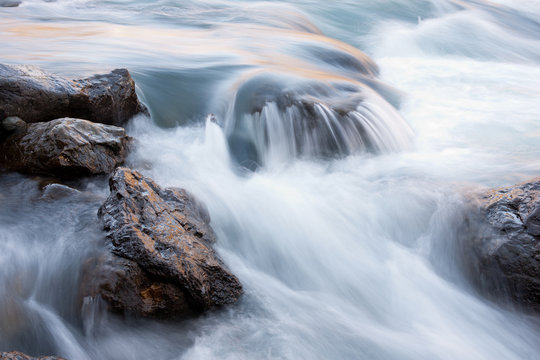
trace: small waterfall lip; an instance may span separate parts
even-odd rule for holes
[[[284,73],[264,71],[255,71],[234,84],[231,98],[225,101],[225,107],[222,112],[218,112],[215,120],[224,130],[230,154],[238,164],[251,170],[261,167],[279,165],[298,158],[313,159],[332,159],[359,153],[381,153],[402,151],[410,147],[413,135],[413,131],[393,106],[368,85],[358,81],[339,76],[319,73],[310,78]]]

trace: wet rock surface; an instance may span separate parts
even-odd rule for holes
[[[83,277],[81,281],[81,293],[85,296],[95,297],[100,295],[109,305],[111,311],[119,313],[125,312],[155,318],[165,318],[176,315],[188,315],[192,313],[183,290],[176,284],[154,277],[145,271],[134,261],[111,254],[108,254],[98,258],[90,259],[83,268]]]
[[[4,352],[0,353],[0,360],[65,360],[65,359],[57,357],[51,356],[35,357],[29,356],[20,352],[19,352],[13,351],[15,352]]]
[[[61,118],[49,122],[29,124],[26,128],[17,130],[0,144],[0,166],[9,170],[27,173],[46,174],[56,176],[81,176],[95,174],[104,174],[112,172],[115,167],[122,163],[127,155],[130,139],[123,128],[95,123],[85,120],[69,118]]]
[[[111,194],[100,209],[98,215],[107,231],[112,247],[113,256],[96,261],[102,265],[92,267],[97,281],[90,293],[99,293],[116,309],[132,311],[145,316],[159,316],[195,313],[235,302],[242,293],[242,287],[238,279],[227,269],[211,247],[215,240],[214,232],[209,225],[210,220],[206,209],[184,190],[171,188],[163,189],[150,179],[128,168],[118,168],[110,179]]]
[[[0,0],[0,7],[18,7],[22,2],[23,1],[13,0]]]
[[[0,114],[0,143],[4,141],[8,137],[12,134],[17,131],[25,131],[27,124],[23,120],[17,117],[9,117],[5,118],[1,116],[3,114]]]
[[[463,255],[466,260],[466,268],[474,284],[484,292],[496,299],[510,301],[528,311],[540,313],[540,177],[531,181],[517,185],[490,190],[477,197],[479,207],[468,219],[468,235],[463,242]]]
[[[81,118],[96,122],[112,125],[121,126],[137,113],[147,113],[146,108],[139,102],[135,90],[135,83],[126,69],[117,69],[107,74],[97,75],[81,80],[71,80],[45,72],[36,67],[24,65],[12,66],[0,64],[0,111],[7,116],[17,116],[29,123],[48,121],[63,117]]]
[[[23,130],[26,128],[27,124],[21,119],[17,117],[11,116],[13,117],[8,117],[3,120],[1,124],[2,128],[6,133],[10,133],[14,132],[18,130]]]

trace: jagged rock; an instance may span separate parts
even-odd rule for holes
[[[35,357],[29,356],[20,352],[14,351],[12,352],[4,352],[0,353],[0,360],[66,360],[64,359],[59,357],[49,356],[39,357]]]
[[[473,282],[482,291],[496,299],[511,302],[526,310],[540,313],[540,177],[531,181],[517,185],[490,190],[478,196],[477,200],[479,205],[477,209],[469,214],[466,225],[467,229],[466,235],[462,240],[462,248],[465,261],[465,268]]]
[[[125,160],[130,140],[123,128],[102,124],[98,124],[85,120],[69,118],[61,118],[49,122],[29,124],[25,129],[17,131],[0,144],[0,166],[4,167],[9,170],[27,173],[47,174],[57,176],[74,176],[109,173]]]
[[[209,215],[202,205],[184,190],[171,188],[163,189],[151,180],[132,170],[125,168],[118,168],[110,179],[111,194],[100,209],[98,215],[108,233],[114,257],[104,261],[105,269],[97,270],[98,276],[92,276],[99,283],[94,287],[114,308],[131,311],[147,316],[194,313],[235,302],[242,293],[242,286],[236,277],[227,269],[211,247],[216,238],[209,224]]]
[[[0,111],[7,116],[18,116],[28,123],[43,122],[63,117],[81,118],[96,122],[112,125],[120,126],[136,114],[147,111],[137,98],[134,81],[126,69],[117,69],[108,74],[96,75],[86,79],[78,80],[69,80],[59,76],[45,72],[35,67],[26,65],[12,66],[0,64]]]

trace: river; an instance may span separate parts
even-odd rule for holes
[[[137,116],[128,125],[128,131],[138,142],[128,163],[163,185],[185,187],[207,205],[218,240],[215,248],[244,286],[245,294],[237,304],[193,319],[165,322],[119,317],[107,313],[101,303],[77,299],[79,274],[86,259],[107,249],[95,212],[108,194],[107,179],[97,178],[74,184],[89,194],[86,201],[43,199],[37,179],[15,174],[0,174],[0,351],[18,350],[35,355],[57,355],[72,359],[416,359],[537,359],[540,352],[540,324],[538,319],[495,305],[476,293],[461,273],[454,246],[467,192],[522,181],[540,174],[540,2],[536,0],[345,0],[341,1],[123,0],[25,0],[17,7],[0,7],[0,61],[10,64],[32,64],[62,75],[78,77],[128,67],[153,117]]]

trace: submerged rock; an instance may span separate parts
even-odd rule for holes
[[[21,3],[23,1],[15,0],[0,0],[0,7],[18,7]]]
[[[494,299],[511,301],[526,310],[540,313],[540,177],[531,181],[517,185],[490,190],[477,197],[479,206],[476,212],[471,213],[467,220],[467,235],[463,239],[463,256],[465,260],[465,267],[474,284]]]
[[[57,176],[74,176],[110,173],[113,169],[124,161],[127,154],[130,139],[123,128],[95,123],[85,120],[69,118],[63,118],[47,122],[30,124],[26,127],[18,130],[0,144],[0,165],[10,170],[28,173],[47,174]]]
[[[6,139],[9,135],[16,131],[24,130],[26,127],[26,123],[21,119],[17,117],[9,117],[5,118],[0,112],[0,143]]]
[[[26,65],[12,66],[0,64],[0,111],[7,116],[18,116],[28,123],[43,122],[63,117],[83,118],[95,122],[120,126],[136,114],[148,111],[139,101],[135,91],[135,83],[126,69],[117,69],[108,74],[94,76],[80,80],[69,80],[59,76],[45,72],[35,67]]]
[[[227,143],[232,159],[245,168],[252,170],[276,161],[283,162],[296,158],[332,159],[359,153],[375,153],[399,151],[408,148],[413,134],[410,127],[394,108],[369,86],[358,82],[346,81],[342,79],[318,79],[284,76],[271,73],[258,73],[237,84],[229,93],[234,96],[226,101],[229,105],[223,115],[216,122],[224,128]]]
[[[53,356],[35,357],[29,356],[20,352],[14,351],[12,352],[4,352],[0,353],[0,360],[65,360],[65,359],[58,357]]]
[[[214,232],[209,225],[210,220],[206,209],[184,190],[171,188],[163,189],[151,180],[132,170],[125,168],[118,168],[110,179],[111,194],[100,209],[98,214],[111,240],[113,257],[99,260],[91,276],[97,283],[90,287],[94,295],[98,293],[116,309],[131,311],[146,316],[180,315],[207,310],[236,301],[242,293],[242,287],[239,281],[225,266],[211,247],[215,240]]]
[[[1,124],[1,125],[3,129],[6,133],[10,133],[19,130],[24,130],[28,124],[18,117],[12,116],[13,117],[8,117],[3,120]]]

